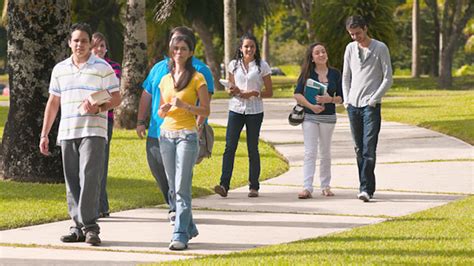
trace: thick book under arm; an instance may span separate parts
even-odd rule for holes
[[[97,91],[90,94],[87,98],[91,105],[101,105],[110,101],[112,97],[108,90],[99,90],[101,91]],[[82,104],[78,107],[80,115],[85,115],[86,113],[86,111],[84,109]]]
[[[101,90],[90,94],[88,98],[89,102],[93,105],[100,105],[104,103],[109,102],[112,97],[108,90]]]

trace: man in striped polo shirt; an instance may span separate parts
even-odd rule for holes
[[[49,140],[48,136],[60,106],[61,114],[57,143],[61,146],[64,175],[67,189],[68,212],[75,224],[70,228],[70,233],[61,237],[62,242],[85,242],[97,246],[101,241],[99,237],[100,228],[96,222],[98,215],[98,204],[100,189],[100,183],[104,165],[105,153],[105,147],[107,139],[107,111],[119,105],[121,100],[119,89],[119,82],[113,70],[107,62],[91,54],[91,42],[92,32],[90,26],[84,23],[78,23],[71,26],[68,43],[73,55],[58,64],[53,68],[49,90],[50,95],[45,110],[43,126],[40,139],[40,150],[42,154],[49,155]],[[101,105],[89,103],[88,97],[92,92],[107,90],[113,96],[109,101]]]

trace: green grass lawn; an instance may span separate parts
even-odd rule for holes
[[[361,227],[341,233],[285,244],[269,246],[225,255],[215,255],[196,259],[163,263],[161,265],[473,265],[474,261],[472,216],[474,212],[474,195],[464,199],[439,207],[373,225]]]
[[[111,146],[111,154],[109,168],[108,191],[111,211],[115,212],[121,210],[156,205],[164,202],[155,181],[150,172],[146,161],[145,140],[139,140],[134,130],[115,130]],[[64,184],[42,184],[22,183],[7,181],[0,181],[0,230],[61,220],[68,219]],[[213,156],[195,167],[193,182],[193,197],[213,194],[212,188],[219,182],[222,160],[222,156],[225,144],[225,127],[214,126],[215,138]],[[262,165],[261,179],[267,179],[276,176],[288,170],[288,165],[276,151],[268,144],[260,142],[260,150]],[[247,185],[248,161],[245,134],[242,134],[237,152],[233,178],[231,184],[232,188]],[[8,107],[0,107],[0,123],[5,121],[4,114]],[[3,125],[0,130],[3,131]]]
[[[450,135],[474,145],[474,76],[454,77],[454,88],[449,90],[436,89],[436,84],[434,79],[428,78],[410,79],[412,78],[396,78],[392,87],[383,99],[382,112],[383,119],[389,121],[394,121],[418,126],[430,129]]]
[[[458,90],[454,91],[428,90],[404,91],[395,89],[390,91],[383,101],[382,112],[382,116],[384,120],[393,121],[414,125],[426,128],[453,136],[474,145],[474,91]]]

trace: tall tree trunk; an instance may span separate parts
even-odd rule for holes
[[[420,30],[419,32],[420,26],[420,16],[419,1],[417,0],[413,0],[412,17],[412,59],[411,76],[417,78],[420,76],[420,55],[419,51],[420,45]]]
[[[224,0],[224,46],[225,44],[224,50],[225,54],[224,58],[225,66],[226,71],[225,72],[226,78],[228,78],[228,72],[227,68],[230,61],[231,61],[235,51],[237,35],[236,9],[236,0]]]
[[[270,45],[269,38],[268,23],[266,22],[265,21],[263,34],[262,41],[262,59],[268,63],[269,65],[270,63]]]
[[[47,101],[49,84],[52,70],[56,63],[66,58],[68,53],[67,39],[71,20],[70,11],[70,1],[66,0],[49,1],[45,0],[32,1],[18,0],[10,0],[8,4],[8,30],[7,28],[10,96],[10,105],[9,112],[3,135],[1,151],[2,155],[1,159],[4,178],[20,181],[45,182],[64,182],[63,175],[60,148],[55,145],[59,119],[56,119],[50,134],[50,146],[51,156],[46,157],[39,154],[39,143],[44,111]]]
[[[438,8],[437,1],[435,0],[425,0],[425,2],[429,8],[430,9],[433,20],[434,26],[433,36],[436,41],[431,44],[432,50],[431,62],[430,71],[430,76],[433,77],[438,77],[439,75],[439,66],[440,62],[439,58],[440,52],[440,25],[438,13]]]
[[[474,14],[474,3],[470,0],[458,0],[454,1],[447,1],[445,2],[443,18],[443,24],[441,28],[442,39],[441,54],[439,85],[442,88],[448,88],[452,87],[452,65],[455,52],[459,45],[459,40],[462,34],[462,31],[466,25],[469,19],[471,19]]]
[[[122,64],[123,69],[122,74],[121,86],[122,104],[115,110],[116,118],[116,124],[118,127],[131,129],[136,127],[136,120],[138,109],[139,101],[141,94],[141,85],[146,76],[147,65],[146,34],[145,9],[145,0],[127,0],[126,23],[124,37],[124,58]]]
[[[201,19],[195,19],[192,24],[193,28],[198,34],[202,41],[204,46],[204,53],[206,58],[206,62],[210,68],[214,79],[214,86],[215,90],[222,90],[223,88],[219,81],[221,77],[221,73],[220,62],[217,58],[213,44],[213,35],[209,29],[204,23]]]

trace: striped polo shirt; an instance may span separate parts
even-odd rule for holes
[[[81,115],[78,108],[84,99],[86,99],[93,92],[101,90],[108,90],[110,93],[119,91],[119,82],[112,67],[104,60],[97,57],[91,54],[87,62],[79,69],[73,63],[72,56],[57,64],[53,69],[49,89],[49,93],[61,98],[61,116],[58,134],[58,144],[63,140],[68,140],[86,137],[97,136],[107,138],[107,111],[96,114],[87,114]]]

